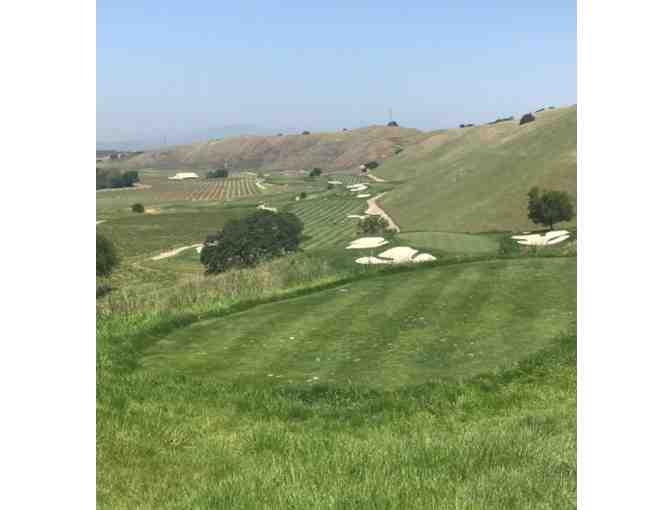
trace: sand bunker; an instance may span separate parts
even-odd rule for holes
[[[372,195],[368,194],[359,194],[355,197],[360,198],[368,198]]]
[[[529,246],[543,246],[551,244],[556,244],[569,238],[569,231],[563,230],[557,231],[548,231],[545,235],[539,234],[520,235],[512,236],[512,239],[517,240],[518,244]]]
[[[260,181],[255,181],[255,185],[259,188],[263,190],[267,189],[266,188]]]
[[[348,214],[350,215],[347,215],[348,218],[361,219],[363,219],[367,217],[366,215]]]
[[[96,222],[96,226],[97,225],[106,221],[107,220],[97,220]]]
[[[346,186],[346,188],[353,192],[358,192],[365,191],[369,187],[363,184],[356,184],[354,185]]]
[[[257,208],[263,210],[265,210],[278,213],[277,208],[269,207],[264,204],[262,204],[257,207]]]
[[[196,244],[194,245],[186,246],[182,247],[166,252],[164,252],[151,258],[150,260],[155,261],[175,256],[184,251],[195,248],[198,250],[199,247],[202,248],[203,244]]]
[[[391,248],[379,254],[378,257],[391,260],[395,263],[402,263],[411,262],[412,258],[419,252],[411,247],[401,246],[397,247]]]
[[[328,181],[327,180],[328,184],[332,184],[336,185],[337,184],[342,184],[342,182],[340,181]]]
[[[146,208],[145,211],[146,214],[155,215],[160,214],[160,209],[158,208]]]
[[[389,243],[383,237],[364,237],[352,241],[345,249],[359,249],[376,248]]]
[[[420,253],[415,256],[412,260],[413,263],[429,262],[437,260],[436,257],[432,256],[431,254],[425,253]]]
[[[393,263],[389,260],[387,260],[381,259],[377,257],[360,257],[355,260],[356,263],[361,264],[369,265],[370,264],[388,264]]]

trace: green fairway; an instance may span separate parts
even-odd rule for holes
[[[499,245],[496,235],[475,235],[445,232],[406,232],[397,236],[398,243],[404,245],[409,245],[415,248],[430,249],[437,249],[449,254],[481,254],[496,253],[498,249]]]
[[[416,145],[409,147],[401,154],[384,162],[376,171],[376,175],[386,179],[401,179],[405,182],[382,197],[381,205],[393,218],[397,218],[402,230],[416,230],[466,232],[511,231],[533,230],[534,226],[526,216],[527,193],[532,186],[565,191],[576,198],[576,106],[539,113],[535,121],[521,126],[516,122],[506,122],[463,129],[451,129],[432,133]],[[557,226],[563,229],[576,223],[571,222]]]
[[[357,214],[362,215],[366,209],[366,200],[354,198],[349,196],[330,196],[328,197],[301,201],[289,206],[287,210],[297,215],[304,223],[304,234],[306,239],[301,245],[303,249],[325,248],[335,246],[344,248],[356,236],[357,219],[346,217],[350,214]]]
[[[454,380],[510,364],[544,347],[571,324],[576,314],[576,268],[574,258],[538,258],[494,261],[433,268],[383,276],[293,299],[265,305],[227,317],[203,321],[175,331],[158,340],[146,353],[142,363],[148,371],[167,371],[226,380],[253,380],[280,383],[354,383],[386,388],[418,383],[437,378]]]
[[[178,247],[203,242],[206,235],[215,233],[220,230],[228,220],[241,217],[255,210],[251,205],[247,207],[203,207],[182,212],[170,212],[158,214],[130,214],[97,225],[97,231],[103,234],[113,241],[118,248],[122,256],[129,257],[140,255],[154,255]]]

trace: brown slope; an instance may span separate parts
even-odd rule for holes
[[[338,132],[320,133],[306,135],[264,136],[246,136],[227,138],[173,147],[160,151],[147,152],[117,164],[116,166],[131,169],[152,168],[169,170],[180,169],[201,169],[223,166],[227,161],[230,169],[268,172],[293,171],[318,167],[326,171],[356,171],[359,165],[368,161],[382,161],[395,155],[399,148],[404,148],[424,138],[425,134],[419,130],[399,127],[372,126],[364,128]]]

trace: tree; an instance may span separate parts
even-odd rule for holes
[[[276,213],[265,210],[259,210],[244,218],[229,220],[218,234],[207,236],[202,250],[200,259],[205,267],[207,273],[219,273],[234,267],[251,267],[265,260],[298,250],[303,228],[303,224],[299,218],[290,213]]]
[[[219,168],[208,172],[207,171],[206,178],[210,179],[215,178],[227,178],[229,174],[228,175],[228,170],[227,170],[223,168]]]
[[[389,222],[384,217],[377,215],[370,215],[358,221],[358,233],[363,236],[392,236],[395,232],[390,226]]]
[[[398,127],[398,123],[395,121],[391,121],[387,123],[388,128],[389,127]]]
[[[380,165],[375,161],[370,161],[364,164],[364,165],[367,169],[372,170],[378,167]]]
[[[140,203],[136,203],[131,206],[131,208],[132,212],[139,213],[144,213],[145,211],[144,205]]]
[[[300,199],[302,200],[307,198],[307,193],[304,191],[302,191],[299,195]]]
[[[536,224],[542,224],[553,229],[554,224],[563,221],[568,221],[572,219],[574,215],[574,211],[570,196],[567,192],[559,191],[546,191],[540,192],[539,187],[533,187],[528,193],[528,218]]]
[[[101,234],[96,234],[96,275],[105,277],[110,275],[114,269],[120,264],[120,258],[115,247],[112,242]]]
[[[310,177],[317,177],[321,175],[322,174],[322,170],[321,169],[316,167],[311,170],[309,174]]]
[[[521,125],[534,121],[535,119],[534,115],[531,113],[525,113],[521,118],[519,125]]]
[[[304,130],[306,131],[304,131],[300,134],[305,135],[309,135],[311,134],[310,131]]]

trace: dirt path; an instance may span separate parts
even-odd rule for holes
[[[368,208],[365,214],[372,215],[378,215],[384,217],[389,223],[392,229],[398,232],[401,231],[399,227],[392,219],[376,202],[376,200],[383,196],[386,193],[382,193],[378,195],[368,200],[367,199]]]
[[[367,173],[367,176],[372,180],[375,182],[387,182],[387,181],[374,175],[370,173]]]
[[[203,246],[199,243],[193,245],[180,247],[170,251],[164,252],[148,259],[154,261],[175,256],[184,251],[189,249],[193,249]]]

